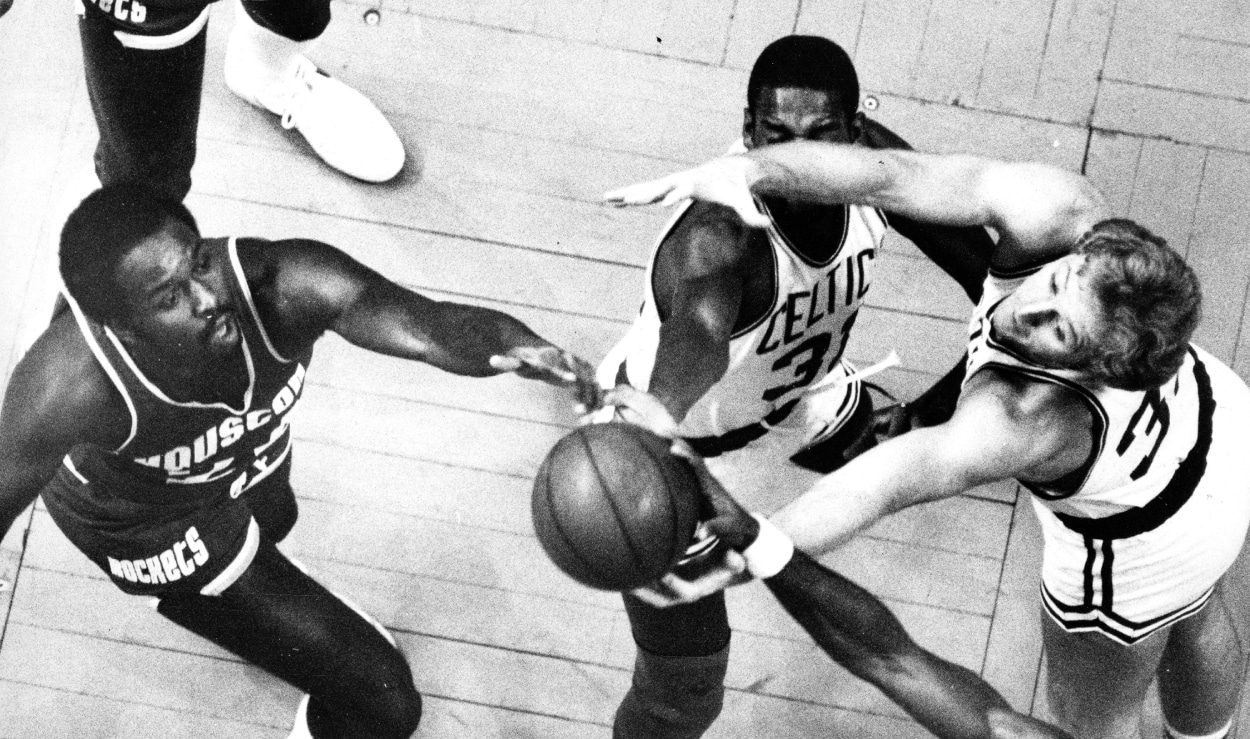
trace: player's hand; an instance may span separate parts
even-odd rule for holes
[[[615,206],[634,206],[658,203],[667,207],[690,198],[717,203],[733,208],[747,226],[762,228],[769,224],[768,218],[759,211],[751,192],[751,186],[759,177],[759,166],[747,156],[736,155],[714,159],[698,167],[680,172],[658,179],[626,186],[604,194],[604,201]]]
[[[490,357],[490,367],[503,372],[511,372],[528,379],[540,380],[557,386],[573,388],[577,399],[575,410],[579,413],[585,413],[601,407],[603,393],[596,379],[593,366],[576,355],[553,346],[543,347],[516,347],[505,354]]]
[[[628,385],[622,384],[607,392],[603,398],[605,405],[615,406],[615,417],[624,422],[639,426],[659,436],[676,441],[680,441],[678,424],[660,400],[651,394]]]

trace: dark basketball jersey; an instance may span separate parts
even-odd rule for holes
[[[169,48],[187,40],[201,29],[207,21],[207,12],[210,2],[205,0],[80,0],[86,13],[97,14],[109,22],[124,34],[143,37],[186,36],[175,43],[158,43],[150,48]],[[149,48],[142,40],[132,44],[123,39],[124,45]]]
[[[131,422],[127,438],[118,448],[109,450],[92,445],[77,445],[66,458],[66,465],[94,484],[106,485],[117,496],[144,503],[171,504],[236,497],[280,468],[290,452],[289,414],[301,394],[311,350],[292,358],[278,354],[263,327],[239,261],[234,239],[206,240],[205,248],[216,250],[231,264],[229,287],[237,313],[241,349],[249,376],[244,397],[232,403],[176,402],[145,376],[112,330],[87,318],[72,299],[67,298],[87,344],[127,404]]]

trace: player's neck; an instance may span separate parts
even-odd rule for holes
[[[242,344],[223,355],[215,355],[208,352],[191,352],[176,355],[168,351],[137,343],[127,343],[126,348],[144,376],[167,396],[177,402],[225,403],[231,406],[239,406],[251,382]]]

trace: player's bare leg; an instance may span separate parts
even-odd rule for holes
[[[1066,632],[1043,611],[1042,616],[1043,643],[1047,660],[1047,700],[1051,721],[1081,739],[1141,739],[1140,723],[1141,707],[1168,640],[1169,626],[1130,646],[1123,645],[1097,632]]]
[[[1158,671],[1160,698],[1167,730],[1174,739],[1220,739],[1227,735],[1247,674],[1250,615],[1245,613],[1244,600],[1250,593],[1250,550],[1243,548],[1241,557],[1222,578],[1211,599],[1203,610],[1174,627]]]

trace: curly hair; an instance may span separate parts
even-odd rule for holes
[[[754,112],[758,95],[763,88],[792,87],[832,92],[840,101],[848,118],[854,116],[859,104],[860,89],[857,74],[851,59],[844,49],[829,39],[817,36],[791,35],[778,39],[767,46],[756,60],[749,77],[747,95],[747,108]]]
[[[100,322],[115,323],[124,317],[124,303],[116,278],[117,267],[131,248],[162,229],[171,219],[186,224],[198,235],[198,227],[193,216],[182,203],[165,198],[137,183],[113,183],[95,191],[82,201],[69,216],[61,233],[59,254],[62,279],[69,293],[89,317]]]
[[[1109,386],[1139,392],[1163,384],[1179,370],[1201,316],[1201,289],[1195,272],[1167,242],[1135,222],[1125,219],[1110,219],[1097,223],[1079,239],[1075,252],[1086,257],[1081,272],[1100,307],[1103,328],[1085,349],[1077,367]]]

